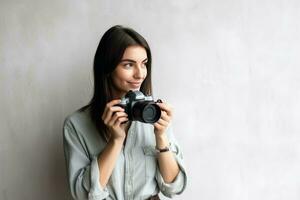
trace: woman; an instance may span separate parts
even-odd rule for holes
[[[117,25],[111,28],[103,35],[96,52],[94,60],[94,94],[89,104],[66,118],[64,125],[64,149],[70,189],[74,199],[92,199],[96,200],[105,199],[121,200],[130,199],[159,199],[158,193],[160,192],[166,196],[171,197],[176,194],[182,193],[185,188],[187,179],[183,163],[181,150],[173,135],[170,125],[172,117],[172,110],[168,104],[163,102],[157,103],[161,110],[161,118],[153,124],[136,121],[129,121],[128,116],[122,107],[118,106],[121,98],[130,90],[138,90],[147,95],[152,95],[151,78],[151,52],[146,40],[139,34],[131,29]]]

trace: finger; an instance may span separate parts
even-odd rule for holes
[[[108,107],[112,107],[113,106],[120,103],[122,101],[120,99],[117,99],[113,100],[108,103],[107,104]]]
[[[157,122],[155,123],[154,124],[155,129],[160,130],[161,130],[165,127],[163,126]]]
[[[157,123],[162,126],[165,127],[167,127],[169,123],[166,121],[162,119],[160,119],[155,123]]]
[[[107,110],[106,115],[105,117],[104,115],[104,123],[108,123],[114,115],[114,114],[118,112],[125,113],[123,108],[118,106],[114,106],[112,107],[111,107]]]
[[[111,118],[108,123],[110,126],[114,126],[114,125],[118,118],[123,117],[127,117],[128,115],[124,112],[115,112]]]
[[[118,127],[119,126],[124,122],[128,121],[128,118],[126,117],[122,117],[118,118],[115,122],[114,126]]]
[[[108,111],[110,108],[111,107],[121,102],[121,100],[120,99],[117,99],[113,100],[107,103],[105,107],[102,115],[103,117],[102,116],[103,120],[102,118],[103,122],[105,117],[106,116]]]
[[[165,103],[157,103],[157,105],[162,109],[160,110],[166,111],[169,116],[172,116],[173,110],[172,108],[169,104]]]
[[[168,114],[164,111],[162,111],[161,116],[160,118],[164,120],[165,121],[170,122],[171,121],[171,117],[167,115]]]
[[[104,124],[110,123],[108,122],[111,121],[112,118],[115,112],[124,112],[124,109],[120,107],[112,107],[110,108],[106,111],[106,115],[102,117],[104,118],[103,122],[104,120]]]
[[[112,121],[115,122],[118,118],[123,117],[127,117],[128,115],[124,112],[115,112],[112,117]]]

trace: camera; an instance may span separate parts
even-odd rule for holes
[[[152,96],[146,96],[140,91],[134,91],[130,90],[125,96],[121,98],[121,103],[117,104],[117,106],[124,108],[129,120],[132,121],[139,121],[145,123],[154,123],[158,121],[160,119],[161,115],[161,110],[159,106],[154,101]]]

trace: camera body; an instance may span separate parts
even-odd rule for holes
[[[139,121],[145,123],[154,123],[158,121],[160,119],[161,115],[161,110],[159,106],[155,103],[152,96],[146,96],[140,91],[132,91],[130,90],[125,96],[121,98],[121,102],[116,105],[125,109],[126,114],[127,113],[129,121]]]

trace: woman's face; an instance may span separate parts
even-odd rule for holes
[[[114,97],[116,98],[120,98],[126,94],[129,90],[139,90],[141,86],[142,82],[143,82],[147,75],[147,69],[146,64],[148,60],[147,59],[147,53],[145,49],[143,47],[139,46],[130,46],[126,48],[126,49],[120,62],[112,73],[111,77],[112,79],[114,91]]]

